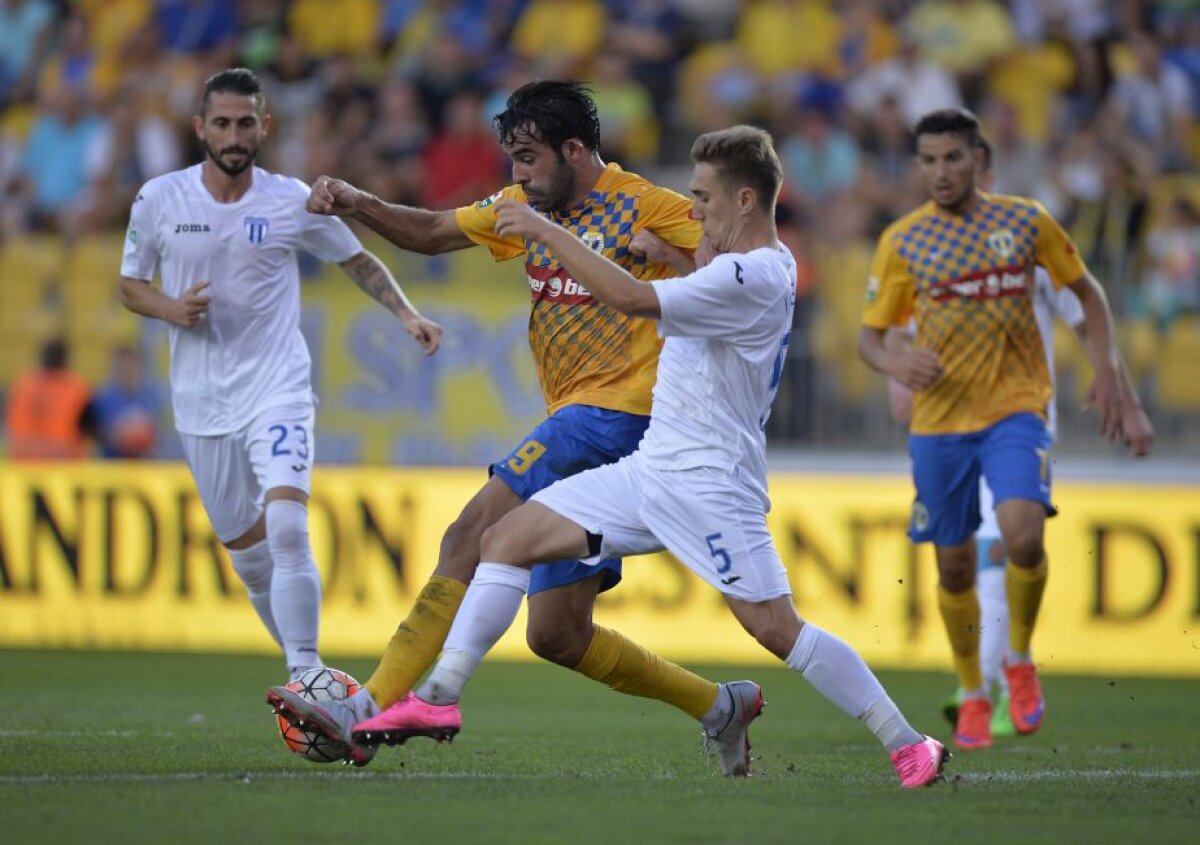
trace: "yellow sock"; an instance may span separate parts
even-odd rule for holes
[[[718,685],[660,658],[613,630],[595,626],[594,633],[584,657],[573,670],[587,677],[605,684],[614,690],[629,695],[656,699],[672,705],[699,720],[714,706],[718,692]]]
[[[392,637],[375,671],[364,685],[381,708],[386,708],[400,699],[426,671],[440,652],[467,587],[457,580],[433,575],[419,594],[413,606]]]
[[[980,608],[975,588],[958,593],[951,593],[939,585],[938,594],[938,603],[951,647],[956,671],[961,689],[969,692],[982,689],[983,681],[979,651]]]
[[[1044,555],[1042,560],[1036,567],[1030,568],[1015,567],[1010,561],[1006,566],[1005,583],[1010,616],[1009,629],[1009,644],[1012,651],[1018,654],[1029,654],[1032,635],[1036,622],[1047,578],[1048,570],[1047,560]]]

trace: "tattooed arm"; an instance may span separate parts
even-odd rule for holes
[[[364,250],[339,265],[357,286],[386,308],[401,321],[409,335],[420,344],[426,356],[432,354],[439,348],[442,332],[441,326],[421,316],[409,300],[389,270],[380,259],[370,252]]]

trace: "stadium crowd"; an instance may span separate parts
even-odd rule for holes
[[[778,222],[800,265],[793,390],[827,389],[852,403],[879,386],[851,354],[873,240],[885,224],[922,201],[911,160],[910,128],[919,114],[962,104],[978,112],[996,151],[996,190],[1035,197],[1063,222],[1112,298],[1135,377],[1153,381],[1167,357],[1185,359],[1200,351],[1200,185],[1193,173],[1200,154],[1200,9],[1183,0],[598,0],[0,0],[0,245],[33,232],[57,232],[68,242],[124,226],[134,194],[143,181],[196,159],[189,120],[202,79],[225,66],[248,65],[264,78],[274,138],[263,150],[264,166],[311,181],[321,173],[337,175],[392,201],[448,209],[486,196],[507,181],[507,169],[489,122],[511,90],[532,77],[576,77],[591,81],[604,124],[603,156],[680,188],[690,141],[697,132],[748,120],[774,133],[787,174]],[[1200,410],[1200,388],[1186,378],[1166,392],[1185,414]],[[782,423],[795,438],[809,437],[813,423],[802,411]]]

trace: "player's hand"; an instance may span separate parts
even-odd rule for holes
[[[1153,443],[1154,433],[1153,425],[1141,405],[1131,405],[1127,403],[1122,408],[1120,427],[1126,444],[1135,457],[1143,457],[1149,454]]]
[[[1096,409],[1100,416],[1100,435],[1109,441],[1115,441],[1121,437],[1123,402],[1120,394],[1117,368],[1112,365],[1098,370],[1083,402],[1083,410]]]
[[[312,187],[306,205],[306,211],[316,214],[344,216],[354,214],[365,193],[344,180],[322,175],[317,178]]]
[[[682,274],[689,274],[696,269],[693,257],[683,250],[667,242],[657,235],[647,229],[643,229],[634,235],[630,242],[629,251],[633,254],[644,258],[651,263],[667,266]]]
[[[426,356],[432,355],[440,346],[443,329],[440,325],[419,315],[408,317],[404,322],[405,329],[412,338],[418,342]]]
[[[921,391],[931,386],[941,378],[944,372],[938,354],[930,349],[914,346],[910,346],[895,353],[893,366],[890,373],[898,382],[914,391]]]
[[[183,327],[191,327],[197,325],[206,316],[212,297],[203,295],[203,291],[210,285],[210,281],[203,281],[187,289],[182,297],[175,300],[172,309],[166,316],[168,321]]]
[[[527,204],[511,199],[502,199],[496,205],[497,220],[495,230],[496,234],[502,237],[513,236],[535,241],[543,241],[547,232],[551,231],[554,224],[539,214]]]

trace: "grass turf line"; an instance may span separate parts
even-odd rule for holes
[[[464,701],[464,733],[448,746],[415,739],[400,749],[384,748],[367,770],[309,764],[284,750],[261,694],[281,674],[276,660],[233,656],[0,651],[0,831],[7,842],[452,842],[589,843],[867,842],[914,836],[926,842],[1191,841],[1200,812],[1200,733],[1193,712],[1200,681],[1047,677],[1047,725],[1034,737],[999,741],[992,751],[955,753],[946,783],[914,793],[900,791],[886,757],[861,726],[840,715],[793,673],[774,668],[697,667],[713,679],[753,678],[764,686],[768,707],[752,731],[757,778],[739,782],[723,780],[699,750],[699,729],[686,717],[658,703],[620,696],[562,669],[542,664],[485,663]],[[917,728],[946,739],[939,705],[954,684],[948,674],[884,673],[883,682]],[[364,678],[372,665],[359,659],[331,663]]]

